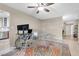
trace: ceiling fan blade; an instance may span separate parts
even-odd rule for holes
[[[41,5],[44,5],[44,3],[41,3]]]
[[[36,13],[38,14],[39,13],[39,9]]]
[[[37,8],[34,6],[27,6],[27,8]]]
[[[45,8],[43,9],[47,12],[48,12],[51,11]]]
[[[53,5],[55,3],[46,3],[47,6]]]

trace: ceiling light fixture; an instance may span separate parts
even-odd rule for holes
[[[44,10],[44,7],[38,7],[39,12],[40,11]]]
[[[37,3],[37,6],[27,6],[27,8],[36,8],[37,9],[36,14],[40,13],[38,12],[41,11],[49,12],[51,11],[47,8],[45,7],[55,4],[53,3]]]

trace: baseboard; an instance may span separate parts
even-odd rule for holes
[[[9,52],[15,49],[15,47],[12,47],[8,48],[4,50],[0,51],[0,56]]]

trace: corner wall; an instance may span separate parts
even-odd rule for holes
[[[25,24],[23,23],[28,24],[31,26],[29,27],[35,30],[44,30],[42,31],[50,33],[55,36],[55,38],[59,39],[60,41],[62,38],[62,32],[63,22],[62,17],[58,17],[50,19],[45,20],[43,21],[37,20],[37,19],[30,16],[24,13],[14,9],[6,6],[2,4],[0,4],[0,10],[2,10],[10,12],[10,37],[9,35],[10,39],[10,44],[11,46],[15,46],[15,41],[17,37],[16,38],[17,29],[17,25],[20,24]]]

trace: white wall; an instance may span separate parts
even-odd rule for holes
[[[71,25],[67,25],[65,26],[66,28],[65,29],[67,37],[68,36],[72,35],[71,34]]]
[[[62,17],[56,17],[58,18],[54,18],[42,21],[41,24],[41,26],[42,30],[47,32],[53,35],[54,35],[54,37],[60,40],[62,39],[62,34],[63,22]]]

